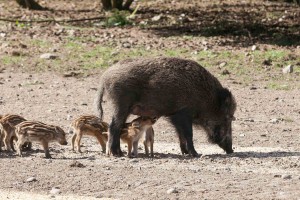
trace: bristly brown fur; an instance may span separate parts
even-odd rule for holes
[[[51,156],[49,152],[49,147],[48,149],[49,142],[53,142],[56,141],[60,144],[63,145],[67,145],[66,136],[65,132],[60,127],[51,125],[48,125],[41,122],[35,121],[25,121],[23,122],[22,122],[16,126],[16,135],[18,139],[17,146],[17,151],[20,156],[22,156],[22,152],[21,149],[22,145],[26,142],[33,142],[33,141],[41,143],[45,152],[46,159],[47,158],[51,158]]]
[[[10,114],[9,114],[2,116],[2,118],[0,120],[0,128],[1,140],[2,142],[2,137],[6,150],[9,151],[14,150],[13,143],[13,139],[16,138],[15,130],[15,126],[20,123],[24,121],[26,121],[26,119],[18,115]],[[0,145],[0,151],[1,149],[1,143]]]
[[[72,149],[74,152],[74,146],[76,142],[77,150],[79,152],[81,152],[80,145],[81,139],[83,135],[95,136],[101,146],[102,147],[102,151],[105,152],[106,151],[106,147],[107,135],[103,135],[102,133],[108,131],[108,123],[104,122],[99,118],[93,115],[83,115],[74,120],[71,125],[71,129],[73,129],[72,144]]]
[[[115,111],[110,124],[109,131],[111,136],[108,142],[108,152],[116,156],[122,155],[119,138],[121,130],[130,114],[147,117],[155,117],[166,116],[176,128],[180,143],[182,154],[187,153],[197,157],[198,155],[193,146],[193,138],[192,123],[197,124],[205,128],[209,136],[216,134],[221,136],[221,147],[228,153],[232,153],[231,134],[231,123],[236,105],[233,95],[225,88],[221,84],[211,73],[194,61],[180,58],[158,57],[159,58],[131,59],[121,61],[111,67],[101,76],[97,102],[97,107],[100,117],[103,117],[102,100],[104,94],[111,103]],[[215,121],[217,126],[221,126],[219,133],[213,133],[216,127],[210,127],[210,130],[205,127],[208,121]]]
[[[151,157],[153,157],[153,155],[154,131],[152,127],[156,120],[151,119],[153,118],[147,117],[139,117],[129,122],[131,123],[126,123],[124,128],[122,129],[120,137],[121,141],[127,144],[128,149],[127,156],[130,157],[136,157],[138,152],[138,143],[141,137],[145,136],[144,137],[143,141],[145,149],[145,153],[148,157],[149,153],[149,146],[150,148]]]

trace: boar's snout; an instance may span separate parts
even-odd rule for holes
[[[218,143],[219,146],[228,154],[230,154],[234,152],[232,148],[232,138],[230,136],[226,136],[223,140]]]

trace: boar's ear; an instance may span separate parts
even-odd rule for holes
[[[218,107],[221,112],[223,112],[227,113],[235,109],[235,105],[233,97],[231,93],[227,88],[222,88],[224,89],[220,89],[217,91]]]

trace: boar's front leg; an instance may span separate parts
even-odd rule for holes
[[[108,155],[112,154],[114,156],[123,156],[123,154],[120,147],[120,136],[122,128],[123,128],[127,118],[129,114],[129,110],[130,106],[132,103],[131,98],[125,95],[120,95],[118,99],[123,100],[120,102],[114,102],[114,110],[115,112],[112,118],[112,120],[109,127],[109,133],[110,133],[108,138],[107,147],[106,151]]]
[[[175,127],[180,141],[180,144],[181,150],[183,154],[187,153],[195,157],[199,156],[195,149],[194,150],[193,139],[192,120],[192,116],[188,109],[183,109],[174,114],[175,115],[170,116],[171,122]]]
[[[121,124],[120,119],[117,114],[116,116],[113,117],[109,127],[109,131],[110,133],[108,139],[106,153],[107,151],[107,155],[113,154],[111,155],[115,156],[123,156],[123,154],[120,147],[120,133],[123,126]],[[125,123],[124,121],[123,125]]]

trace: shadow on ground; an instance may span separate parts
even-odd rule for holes
[[[168,15],[177,18],[181,15],[181,23],[172,25],[172,24],[161,23],[163,24],[149,29],[160,36],[165,37],[188,35],[189,36],[200,36],[209,37],[220,36],[232,40],[226,40],[221,42],[220,45],[245,46],[252,45],[257,42],[268,44],[287,46],[300,45],[300,7],[292,4],[277,4],[277,3],[265,5],[265,4],[256,5],[237,3],[233,5],[223,5],[212,7],[206,7],[182,8],[175,10],[168,10]],[[156,9],[147,9],[147,8],[140,12],[146,14],[153,13],[158,14]],[[159,13],[164,13],[164,11],[159,11]]]
[[[283,151],[265,152],[259,152],[250,151],[246,152],[236,152],[232,154],[227,155],[219,154],[205,155],[205,157],[216,159],[221,158],[230,158],[234,157],[241,158],[271,158],[290,157],[296,157],[294,156],[300,157],[300,152],[289,152]]]

